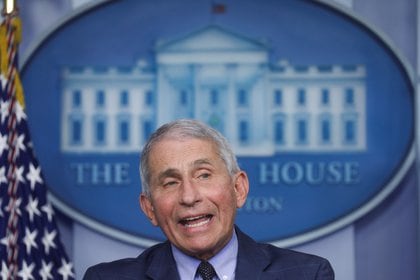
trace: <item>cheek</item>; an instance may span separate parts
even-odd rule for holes
[[[219,207],[222,213],[231,213],[236,211],[237,205],[237,200],[235,192],[231,189],[232,190],[228,191],[227,192],[225,187],[224,191],[218,193],[217,197],[215,198],[219,203]]]
[[[160,226],[166,220],[170,218],[172,216],[173,208],[174,210],[174,205],[171,200],[165,199],[160,199],[156,201],[155,200],[154,207],[155,218],[159,224]]]

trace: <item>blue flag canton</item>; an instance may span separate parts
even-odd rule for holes
[[[17,102],[11,107],[11,100],[4,91],[4,87],[1,87],[0,112],[0,273],[1,279],[7,279],[12,275],[12,279],[74,279],[73,265],[69,260],[60,241],[58,229],[54,219],[54,213],[50,204],[47,200],[47,190],[40,166],[34,155],[27,124],[27,117],[21,105]],[[17,268],[13,273],[10,268],[12,244],[16,244],[15,261]],[[15,118],[15,126],[10,125],[11,118]],[[16,185],[16,190],[12,191],[13,181]]]

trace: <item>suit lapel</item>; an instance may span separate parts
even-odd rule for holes
[[[257,243],[248,236],[241,232],[237,226],[235,229],[237,234],[238,240],[238,252],[237,265],[235,273],[235,279],[261,279],[261,274],[270,263],[271,262],[269,258],[262,249],[261,250]]]
[[[170,279],[179,280],[179,276],[174,258],[173,257],[171,247],[169,242],[167,240],[161,248],[157,249],[153,256],[147,269],[146,274],[150,279],[157,280],[165,280]]]

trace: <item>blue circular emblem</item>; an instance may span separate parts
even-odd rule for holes
[[[138,198],[141,188],[138,172],[139,152],[150,134],[163,123],[178,118],[197,118],[218,129],[228,138],[238,156],[240,166],[249,173],[251,189],[247,202],[238,212],[237,224],[256,239],[290,245],[321,236],[352,222],[374,207],[396,188],[413,161],[414,112],[413,87],[405,66],[398,55],[385,40],[360,20],[327,5],[310,1],[259,1],[243,0],[210,6],[209,1],[184,0],[162,1],[107,1],[73,15],[55,28],[35,46],[25,61],[22,77],[26,94],[28,119],[35,149],[55,203],[77,220],[121,239],[142,245],[165,238],[159,229],[153,227],[139,209]]]

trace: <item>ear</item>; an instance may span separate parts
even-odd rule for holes
[[[234,189],[235,187],[236,198],[237,208],[241,208],[244,204],[247,198],[247,197],[249,190],[249,181],[247,175],[244,171],[239,171],[235,176],[235,182]]]
[[[152,204],[151,199],[150,197],[142,193],[139,198],[139,203],[141,208],[144,213],[149,219],[154,226],[158,226],[158,224],[154,210],[154,208]]]

